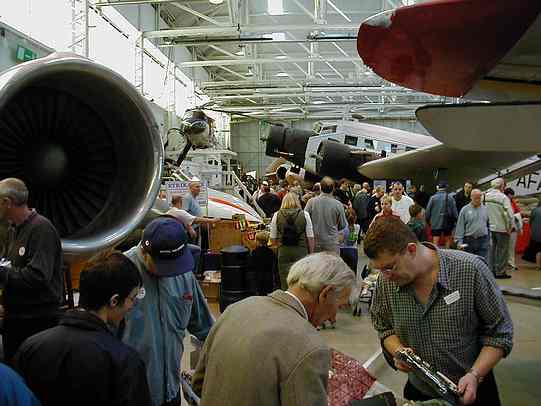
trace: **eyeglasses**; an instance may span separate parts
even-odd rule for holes
[[[403,253],[400,254],[399,253],[393,264],[385,266],[377,270],[384,273],[391,273],[396,272],[397,269],[401,259],[403,255]]]

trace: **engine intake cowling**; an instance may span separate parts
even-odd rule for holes
[[[8,70],[0,75],[0,178],[17,177],[25,181],[30,191],[29,204],[53,222],[60,234],[64,251],[68,257],[86,255],[116,243],[126,236],[139,224],[153,204],[159,189],[162,168],[163,148],[158,128],[147,102],[130,83],[114,71],[75,54],[57,53],[44,58],[24,63]]]

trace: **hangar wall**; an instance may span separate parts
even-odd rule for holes
[[[26,35],[4,23],[0,22],[0,72],[20,63],[22,62],[16,59],[16,56],[18,45],[36,53],[38,58],[46,56],[54,51],[53,49],[46,46],[38,41],[34,40]]]

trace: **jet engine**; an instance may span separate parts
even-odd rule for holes
[[[320,176],[329,176],[336,179],[345,178],[358,182],[369,180],[358,172],[358,168],[365,163],[377,158],[373,153],[353,148],[330,139],[324,140],[315,132],[271,125],[265,138],[266,144],[266,155],[274,157],[281,157],[304,169],[308,172]]]
[[[56,53],[47,57],[21,64],[0,74],[0,178],[15,177],[24,180],[30,190],[29,205],[52,221],[60,234],[66,258],[82,257],[119,242],[139,224],[153,204],[159,190],[162,167],[163,149],[158,127],[146,101],[130,83],[114,71],[75,54]]]

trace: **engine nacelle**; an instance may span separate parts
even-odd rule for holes
[[[266,139],[266,155],[283,158],[303,168],[308,172],[320,177],[329,176],[336,179],[345,178],[359,182],[369,180],[358,172],[358,167],[367,162],[376,158],[373,153],[352,148],[339,142],[326,139],[311,131],[302,130],[276,126],[270,126]]]
[[[60,234],[64,251],[68,258],[84,256],[114,244],[124,238],[139,224],[153,204],[160,186],[163,156],[163,148],[158,127],[147,102],[130,83],[114,71],[75,54],[56,53],[47,57],[21,64],[0,74],[0,178],[17,177],[25,181],[30,191],[29,205],[51,220]]]

